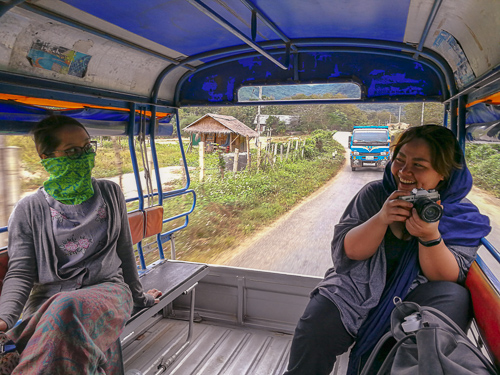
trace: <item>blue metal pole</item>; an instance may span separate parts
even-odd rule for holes
[[[448,127],[449,108],[449,104],[444,104],[443,122],[443,126],[446,127]]]
[[[487,73],[479,77],[474,81],[470,83],[465,87],[458,93],[446,100],[445,103],[458,98],[458,96],[468,94],[469,97],[477,91],[487,86],[492,85],[500,81],[500,64],[495,67]]]
[[[139,203],[139,209],[142,210],[144,209],[144,198],[141,181],[140,180],[140,174],[137,159],[135,148],[134,136],[135,126],[136,108],[136,104],[132,102],[130,110],[129,125],[128,134],[129,148],[133,170],[136,182],[137,191]]]
[[[227,30],[234,35],[274,63],[282,69],[287,70],[288,68],[281,63],[270,55],[263,49],[230,23],[225,19],[202,2],[199,0],[186,0],[190,3],[203,13],[205,14]]]
[[[184,149],[182,141],[181,132],[180,126],[179,111],[178,109],[175,109],[176,121],[176,127],[178,139],[180,147],[180,149],[183,161],[183,165],[185,169],[186,179],[186,186],[182,189],[180,190],[186,190],[189,188],[190,184],[190,179],[188,167]]]
[[[151,151],[155,173],[157,185],[158,197],[158,202],[159,206],[163,206],[163,201],[162,186],[159,166],[157,154],[155,141],[156,121],[156,107],[152,106],[151,110],[151,114],[149,126],[149,132]],[[163,248],[161,240],[161,232],[157,236],[157,242],[160,259],[163,260],[165,259]]]
[[[500,253],[486,238],[482,238],[481,241],[482,243],[485,247],[497,261],[498,262],[500,263]]]
[[[286,43],[290,43],[290,39],[277,27],[275,23],[270,20],[257,6],[248,0],[240,0],[243,4],[247,6],[252,12],[252,20],[254,13],[260,18],[262,22],[274,32]],[[291,44],[291,49],[295,51],[296,47]],[[252,26],[253,28],[253,23]]]
[[[458,113],[458,105],[457,100],[453,100],[450,104],[450,128],[455,135],[458,136],[458,129],[457,125]]]
[[[461,148],[463,153],[465,154],[465,137],[466,131],[465,127],[466,119],[466,97],[461,95],[458,99],[458,122],[457,120],[458,138],[459,144]]]
[[[163,204],[163,197],[161,193],[162,191],[162,186],[160,173],[158,160],[155,140],[156,122],[156,108],[154,105],[151,110],[150,127],[149,131],[150,137],[150,142],[152,153],[153,164],[155,169],[155,173],[157,185],[157,190],[160,194],[159,195],[159,200],[158,204],[161,205]]]
[[[144,200],[142,187],[140,179],[139,169],[135,150],[134,137],[135,124],[136,110],[136,103],[131,103],[130,108],[129,127],[128,132],[129,148],[136,184],[138,196],[139,204],[139,210],[143,212],[144,206]],[[141,241],[137,245],[141,266],[144,271],[146,267]]]
[[[185,217],[185,220],[184,224],[167,232],[166,232],[161,235],[162,241],[163,242],[165,242],[170,239],[171,234],[172,234],[184,228],[188,225],[189,217],[189,216],[193,211],[196,205],[196,193],[192,190],[188,190],[184,192],[178,192],[171,197],[178,196],[190,193],[193,195],[193,203],[189,211],[183,213],[163,220],[163,224],[180,218]]]
[[[414,58],[417,59],[420,51],[422,51],[423,47],[423,43],[424,44],[429,32],[431,26],[441,5],[442,1],[443,0],[435,0],[425,26],[419,43],[417,47],[417,53],[415,53]]]

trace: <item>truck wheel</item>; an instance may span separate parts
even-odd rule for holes
[[[356,169],[356,167],[351,167],[352,171],[355,171]]]

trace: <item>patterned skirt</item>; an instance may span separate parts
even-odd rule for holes
[[[72,291],[58,293],[46,301],[35,314],[6,333],[21,353],[19,364],[12,374],[53,374],[123,374],[121,352],[119,337],[125,324],[130,317],[133,305],[131,293],[127,286],[109,282]]]

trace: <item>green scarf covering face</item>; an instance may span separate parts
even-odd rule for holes
[[[83,153],[79,159],[71,159],[67,157],[62,157],[42,159],[41,163],[50,176],[48,180],[44,182],[44,188],[46,192],[60,202],[64,204],[77,205],[89,199],[93,196],[94,192],[92,185],[91,172],[94,166],[95,157],[95,153]]]

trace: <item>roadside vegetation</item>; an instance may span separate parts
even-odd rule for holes
[[[205,160],[209,173],[205,181],[200,183],[197,170],[191,174],[191,187],[196,193],[197,199],[196,208],[189,218],[189,230],[180,231],[175,238],[178,259],[216,263],[218,257],[239,245],[247,236],[268,225],[303,199],[315,191],[339,171],[344,161],[344,147],[332,139],[332,132],[316,131],[306,139],[305,157],[301,158],[296,155],[288,160],[277,160],[275,164],[262,165],[258,172],[255,167],[255,152],[252,169],[234,173],[226,172],[222,178],[220,171],[220,162],[217,154],[209,154]],[[175,215],[187,211],[193,202],[189,196],[185,198],[174,198],[164,205],[166,213]],[[181,225],[185,219],[180,219],[175,222],[165,225],[165,230]]]
[[[475,186],[487,191],[498,198],[500,198],[500,144],[467,144],[465,150],[468,167],[473,177]]]

